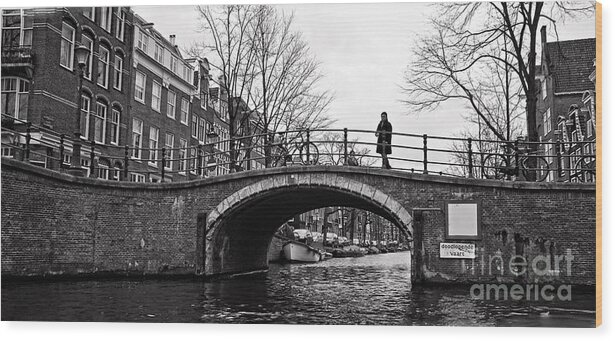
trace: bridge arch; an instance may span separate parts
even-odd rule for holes
[[[413,234],[411,214],[393,197],[368,184],[347,178],[342,175],[328,174],[317,175],[305,173],[296,174],[279,174],[246,186],[228,196],[217,205],[207,216],[205,239],[205,273],[217,274],[239,272],[265,268],[267,264],[267,252],[270,241],[277,228],[296,214],[323,207],[336,206],[352,207],[371,211],[389,220],[410,238]]]

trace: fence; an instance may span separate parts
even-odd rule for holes
[[[206,144],[199,144],[158,148],[159,140],[147,147],[143,147],[143,135],[130,146],[121,146],[82,140],[81,166],[88,176],[121,181],[184,181],[232,172],[263,168],[321,164],[340,165],[351,167],[377,167],[382,156],[376,152],[376,131],[345,129],[304,129],[270,133],[263,133],[220,140],[211,133]],[[595,182],[595,141],[570,141],[542,142],[482,140],[393,132],[391,146],[393,153],[388,158],[394,170],[416,173],[472,178],[505,180]],[[65,172],[70,168],[74,138],[3,114],[2,127],[2,156],[14,158],[59,171]],[[227,150],[230,145],[236,146],[231,150]]]

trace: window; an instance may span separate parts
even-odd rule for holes
[[[97,176],[98,178],[108,180],[109,178],[109,170],[108,166],[104,165],[99,163],[98,165],[97,174],[98,172]]]
[[[143,73],[139,71],[136,72],[135,91],[135,99],[141,103],[145,103],[145,93],[146,75]]]
[[[24,10],[15,9],[11,10],[2,10],[2,47],[7,47],[32,46],[32,32],[33,16],[24,16],[23,11]]]
[[[164,167],[167,169],[172,169],[173,160],[174,136],[174,135],[170,133],[166,133],[165,140],[165,149],[166,147],[165,156],[165,163]]]
[[[137,47],[147,54],[148,51],[148,39],[149,37],[141,30],[139,30],[137,42]]]
[[[163,64],[164,56],[164,50],[162,46],[160,44],[156,43],[155,45],[154,58],[156,61],[162,64]]]
[[[91,80],[92,74],[92,61],[94,53],[90,53],[92,52],[94,47],[93,40],[93,39],[88,36],[82,33],[81,44],[88,48],[90,52],[88,56],[88,60],[86,61],[86,65],[84,71],[84,77],[89,80]]]
[[[83,138],[87,140],[89,136],[89,127],[90,113],[90,109],[91,101],[89,97],[85,95],[82,95],[81,100],[81,116],[80,129],[80,133]]]
[[[177,73],[177,58],[175,56],[171,56],[170,63],[170,69],[174,72],[172,73]]]
[[[207,103],[208,101],[207,92],[201,92],[201,108],[206,109],[207,109]]]
[[[120,91],[122,90],[123,72],[123,58],[121,55],[117,54],[115,55],[114,72],[114,88]]]
[[[181,102],[181,106],[180,121],[182,124],[188,125],[189,102],[187,98],[182,98]]]
[[[145,175],[137,173],[130,173],[130,181],[133,182],[146,182],[145,179],[146,181]]]
[[[83,15],[93,21],[95,20],[95,7],[86,7],[83,11]]]
[[[198,139],[199,141],[204,143],[205,141],[205,129],[206,123],[205,119],[201,118],[199,118],[198,133]]]
[[[541,81],[541,89],[543,97],[543,100],[546,99],[547,95],[547,83],[546,78],[543,78]]]
[[[96,103],[96,111],[93,116],[94,118],[94,141],[98,143],[105,143],[105,139],[106,121],[108,107],[105,103],[98,101]]]
[[[120,116],[120,112],[118,109],[114,108],[112,110],[110,124],[110,143],[115,145],[119,144],[119,130]]]
[[[132,147],[133,145],[132,157],[139,159],[141,158],[141,149],[142,141],[143,121],[133,117],[132,130]]]
[[[13,158],[14,156],[14,151],[13,147],[2,145],[1,150],[1,155],[2,157]]]
[[[27,120],[27,114],[29,98],[29,81],[20,78],[8,77],[6,78],[2,78],[1,83],[1,97],[2,113],[16,118],[22,120]]]
[[[550,108],[544,113],[543,117],[543,121],[544,135],[546,136],[551,130],[551,113]]]
[[[103,46],[100,46],[99,49],[98,75],[97,84],[101,85],[102,87],[106,88],[108,87],[109,65],[109,50]]]
[[[62,35],[60,57],[60,65],[61,65],[72,70],[73,68],[74,51],[75,39],[75,29],[64,21],[62,24]]]
[[[115,37],[121,41],[125,40],[124,39],[124,35],[125,21],[126,13],[119,8],[118,7],[116,14],[116,22]]]
[[[180,138],[179,147],[179,172],[185,174],[186,166],[187,162],[186,158],[187,154],[187,140],[182,138]]]
[[[176,97],[176,93],[170,90],[167,93],[167,116],[171,118],[175,119],[175,115]]]
[[[89,177],[90,175],[90,170],[91,172],[90,165],[91,165],[89,157],[83,157],[82,155],[81,162],[81,168],[85,170],[86,170],[86,177]]]
[[[195,147],[191,147],[189,148],[190,156],[189,163],[190,173],[195,174],[196,174],[196,149]]]
[[[101,16],[100,21],[100,26],[109,33],[111,29],[112,7],[102,7],[100,12]]]
[[[149,156],[150,156],[149,160],[149,164],[155,166],[157,166],[158,153],[158,147],[159,129],[155,127],[150,127],[149,144]]]
[[[159,112],[160,112],[161,98],[161,92],[162,88],[159,82],[154,81],[152,85],[152,103],[151,105],[153,109]]]
[[[197,137],[198,117],[194,114],[192,116],[191,132],[191,136],[195,138],[197,138]]]

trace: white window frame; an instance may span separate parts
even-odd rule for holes
[[[154,80],[152,83],[152,98],[151,105],[152,109],[160,113],[162,89],[162,85],[156,81]]]
[[[90,170],[90,164],[91,166],[90,158],[83,155],[82,154],[81,161],[81,168],[85,170],[86,170],[86,177],[89,177],[91,173]]]
[[[102,179],[109,180],[109,172],[110,170],[108,166],[98,163],[97,174],[97,178]]]
[[[193,138],[197,138],[198,130],[198,123],[199,117],[194,113],[192,114],[191,127],[191,135]]]
[[[119,139],[121,111],[115,108],[112,108],[111,112],[111,116],[110,120],[113,133],[110,138],[110,144],[117,145],[119,144]]]
[[[549,107],[545,112],[543,118],[543,124],[544,136],[547,136],[551,131],[551,121],[552,123],[551,115],[551,111]]]
[[[144,183],[146,182],[146,178],[145,175],[139,173],[135,173],[131,172],[130,175],[130,181],[133,182],[139,182]]]
[[[197,173],[197,168],[196,170],[197,162],[197,152],[195,147],[194,146],[190,146],[192,147],[189,147],[189,161],[190,173],[196,175]]]
[[[2,26],[1,31],[13,31],[11,30],[19,31],[19,41],[17,42],[19,47],[24,46],[32,46],[32,37],[33,29],[32,25],[33,21],[33,16],[24,15],[24,9],[6,9],[2,11]],[[4,26],[4,17],[20,16],[20,22],[19,27],[13,26]],[[2,42],[2,47],[4,47],[6,42]],[[5,45],[8,46],[15,46],[15,44]]]
[[[132,123],[132,128],[131,141],[133,149],[131,154],[131,158],[136,159],[141,159],[142,153],[143,131],[143,121],[137,118],[133,118]]]
[[[124,12],[121,8],[117,8],[116,14],[116,29],[115,36],[118,40],[123,41],[124,41],[125,26],[126,16],[126,12]]]
[[[86,68],[84,74],[84,78],[85,78],[91,81],[92,80],[92,76],[93,58],[94,53],[89,53]],[[93,39],[89,36],[85,34],[82,33],[82,42],[81,40],[82,45],[86,46],[90,52],[92,52],[94,48],[94,43]],[[84,43],[84,39],[85,40],[89,41],[86,43]]]
[[[148,163],[149,165],[154,167],[158,167],[158,155],[159,135],[160,129],[154,126],[150,126],[149,143],[149,156]]]
[[[205,143],[206,127],[206,121],[204,118],[200,117],[199,116],[198,129],[198,139],[200,142]]]
[[[82,117],[84,121],[80,128],[81,138],[87,140],[89,137],[89,126],[91,110],[91,99],[89,96],[82,94],[80,106],[81,110],[80,110]],[[83,105],[87,103],[87,106]]]
[[[171,54],[170,63],[170,69],[173,73],[177,74],[177,66],[178,60],[176,56],[172,55]]]
[[[185,175],[186,174],[187,162],[186,157],[187,159],[187,140],[182,138],[180,138],[179,143],[179,174]]]
[[[93,112],[94,120],[94,142],[103,144],[105,143],[106,127],[106,121],[108,110],[108,105],[105,103],[97,100],[96,105],[96,111]],[[98,124],[100,124],[100,136],[101,137],[97,136],[98,128]],[[103,109],[102,112],[99,112],[99,108]]]
[[[166,170],[172,170],[173,166],[173,160],[172,162],[173,157],[174,139],[174,134],[167,132],[165,136],[166,161],[164,166]]]
[[[124,57],[117,53],[115,54],[114,63],[114,89],[119,90],[117,91],[122,91],[123,79],[123,73]]]
[[[29,105],[29,91],[31,84],[27,79],[23,79],[18,77],[4,77],[1,79],[2,87],[0,91],[2,95],[7,94],[14,94],[15,98],[15,105],[13,113],[3,113],[11,116],[20,120],[27,120],[27,113]],[[25,105],[26,113],[20,113],[21,100],[26,101],[26,107]],[[5,102],[3,97],[2,106],[4,111]],[[14,90],[12,89],[14,84]]]
[[[188,126],[189,108],[190,108],[189,101],[187,98],[182,97],[181,100],[180,123],[184,124],[184,125]]]
[[[206,109],[207,109],[209,98],[208,94],[208,90],[206,91],[202,91],[201,94],[200,104],[201,108]]]
[[[544,101],[547,97],[547,80],[545,76],[541,81],[541,88],[543,95],[543,99]]]
[[[172,91],[173,90],[168,90],[167,93],[167,117],[174,119],[176,118],[176,107],[177,97],[176,92]]]
[[[109,82],[109,70],[110,54],[110,50],[106,47],[100,44],[99,49],[98,73],[97,84],[105,88],[108,88]],[[106,50],[106,58],[102,57],[105,55]],[[102,66],[103,70],[100,70]],[[102,83],[101,81],[102,78]]]
[[[105,31],[110,32],[111,32],[111,26],[113,13],[112,15],[112,7],[101,7],[101,10],[100,25]]]
[[[93,21],[95,21],[96,15],[96,7],[89,7],[91,10],[92,17],[91,15],[91,17],[86,14],[86,10],[83,11],[83,15],[87,18]]]
[[[147,76],[146,74],[142,72],[137,70],[135,77],[135,93],[134,97],[137,101],[142,103],[145,104],[146,84]],[[142,76],[142,84],[140,84],[139,79],[140,76]]]
[[[138,34],[137,43],[137,47],[145,53],[147,54],[148,50],[148,44],[149,36],[141,29],[139,29]]]
[[[65,68],[73,72],[74,58],[75,38],[75,34],[76,30],[73,26],[64,21],[62,23],[61,38],[60,65]],[[62,51],[66,48],[70,49],[69,50],[68,65],[64,65],[62,59],[63,54]],[[70,39],[64,36],[64,28],[70,29],[71,33]],[[68,44],[68,47],[65,47],[65,44]]]
[[[163,64],[164,62],[164,48],[161,44],[157,43],[155,43],[154,56],[154,58],[158,63]]]

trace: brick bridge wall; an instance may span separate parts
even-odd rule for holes
[[[53,172],[16,161],[2,159],[2,276],[21,276],[121,274],[213,274],[256,270],[267,266],[267,247],[277,226],[298,211],[331,204],[369,209],[384,216],[414,235],[416,260],[414,278],[428,282],[488,282],[517,280],[508,269],[508,259],[519,253],[530,261],[539,256],[554,258],[571,250],[571,271],[538,275],[529,270],[522,278],[529,282],[545,281],[575,284],[595,284],[595,187],[588,184],[543,184],[457,179],[376,169],[324,166],[271,169],[239,173],[187,183],[144,184],[115,182],[75,177]],[[418,207],[444,208],[445,200],[474,199],[481,201],[482,239],[474,241],[479,252],[476,260],[439,259],[439,243],[445,241],[445,217],[443,211],[415,212],[409,222],[407,213]],[[280,215],[270,215],[270,211],[282,211]]]

